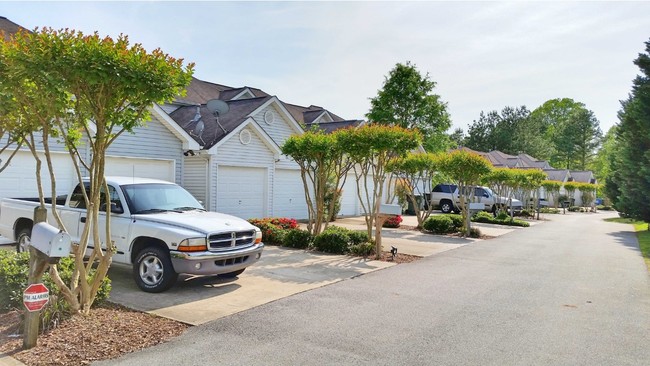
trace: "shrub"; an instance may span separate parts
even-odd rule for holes
[[[368,242],[364,243],[353,245],[349,247],[350,254],[357,256],[360,256],[367,257],[373,254],[375,249],[375,244],[373,243]]]
[[[17,253],[12,251],[0,250],[0,310],[22,309],[23,292],[27,287],[29,267],[29,252]],[[41,313],[43,325],[41,331],[46,331],[54,327],[62,319],[70,316],[70,308],[63,296],[50,278],[49,273],[44,273],[41,282],[50,290],[50,300]],[[72,257],[61,258],[58,268],[60,276],[64,283],[70,283],[75,265]],[[111,281],[107,276],[102,282],[96,296],[95,306],[108,298],[111,290]]]
[[[493,223],[501,225],[514,226],[524,227],[528,227],[531,225],[527,222],[522,220],[517,219],[513,219],[507,218],[509,219],[501,220],[494,220]]]
[[[356,231],[336,226],[329,226],[326,230],[314,238],[313,245],[316,250],[328,253],[339,254],[344,254],[349,252],[355,254],[353,250],[362,253],[365,251],[365,244],[369,243],[370,239],[367,233],[363,231]]]
[[[472,221],[476,222],[489,223],[493,222],[495,220],[494,219],[493,215],[487,212],[483,211],[479,211],[472,217]]]
[[[599,210],[605,211],[609,211],[613,210],[613,208],[612,206],[604,205],[598,205],[597,208]]]
[[[471,227],[470,230],[470,232],[468,236],[471,238],[480,238],[482,235],[481,231],[477,228]],[[463,236],[467,236],[465,228],[461,228],[460,232]]]
[[[260,219],[254,218],[247,221],[257,227],[262,231],[263,237],[263,241],[267,244],[278,245],[282,245],[285,237],[288,230],[292,230],[297,229],[299,225],[295,219],[287,218],[266,218]]]
[[[576,206],[572,206],[568,208],[568,211],[573,212],[586,212],[584,208],[582,207]]]
[[[349,235],[343,231],[339,230],[327,230],[315,236],[313,244],[315,248],[319,251],[327,253],[340,254],[344,254],[348,251],[349,241]]]
[[[453,220],[447,215],[436,215],[428,218],[423,224],[423,228],[427,231],[438,234],[442,234],[451,233],[456,231],[456,227]]]
[[[297,229],[293,229],[286,232],[286,234],[282,243],[284,246],[292,248],[305,249],[311,246],[313,242],[313,235],[309,231]]]
[[[534,211],[533,210],[523,209],[518,214],[518,216],[525,217],[534,217],[535,215]]]
[[[553,214],[559,214],[560,210],[555,208],[551,208],[543,207],[545,208],[540,208],[540,213]]]
[[[496,217],[497,220],[505,220],[509,218],[509,216],[507,212],[503,211],[499,211],[498,215]]]
[[[452,221],[455,229],[455,231],[458,231],[465,226],[463,225],[465,224],[463,220],[462,215],[456,214],[448,214],[445,216],[449,217]]]
[[[402,216],[400,215],[395,215],[397,216],[392,216],[384,222],[383,227],[388,228],[398,228],[403,220]]]

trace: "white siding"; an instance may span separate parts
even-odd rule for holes
[[[136,157],[156,159],[175,160],[175,178],[177,184],[182,184],[183,160],[182,142],[166,127],[154,118],[143,126],[135,128],[133,133],[124,133],[108,148],[107,155],[113,156]]]
[[[273,203],[273,211],[272,215],[276,217],[288,217],[298,219],[304,219],[308,218],[308,213],[304,190],[304,186],[300,174],[300,170],[276,169],[273,184],[274,188]]]
[[[288,137],[297,133],[290,125],[291,122],[285,119],[285,118],[275,107],[273,103],[266,108],[262,110],[255,115],[253,117],[260,127],[265,130],[268,135],[273,139],[278,146],[282,146]],[[271,111],[274,115],[274,121],[270,124],[266,123],[264,117],[266,111]]]
[[[202,202],[207,209],[209,204],[208,199],[208,188],[209,184],[208,179],[208,160],[204,157],[194,156],[196,157],[186,157],[184,160],[184,168],[183,187],[193,195],[198,200]]]

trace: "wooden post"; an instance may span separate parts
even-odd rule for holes
[[[39,283],[42,277],[49,265],[49,258],[43,253],[29,246],[30,258],[30,267],[28,279],[28,285]],[[40,315],[40,311],[29,312],[26,308],[24,312],[25,323],[24,330],[23,349],[29,349],[36,346],[39,331]],[[40,207],[36,207],[34,210],[34,223],[46,222],[47,216],[47,209]]]

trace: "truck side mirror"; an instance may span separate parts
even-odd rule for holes
[[[70,253],[71,243],[71,239],[70,235],[47,223],[43,222],[34,225],[32,229],[31,246],[43,253],[50,258],[56,258],[67,257]]]

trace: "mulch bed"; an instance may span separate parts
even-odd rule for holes
[[[423,257],[413,255],[403,254],[398,252],[394,259],[392,258],[392,254],[389,252],[383,252],[382,254],[381,261],[392,262],[399,264],[405,263],[409,263],[420,259]],[[374,259],[374,256],[370,256],[369,259]]]
[[[59,326],[47,333],[39,335],[37,347],[22,351],[23,336],[17,334],[20,329],[20,314],[17,310],[0,315],[0,352],[11,356],[27,365],[85,365],[95,361],[113,358],[167,341],[181,334],[189,326],[182,323],[133,310],[113,304],[108,303],[92,310],[91,316],[76,315],[71,318],[61,322]]]

